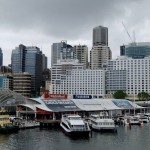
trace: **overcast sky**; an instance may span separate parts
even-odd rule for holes
[[[150,42],[150,0],[0,0],[0,46],[3,51],[3,65],[7,65],[11,63],[11,51],[21,43],[27,46],[37,46],[42,49],[43,53],[48,57],[48,65],[50,68],[51,56],[51,47],[52,43],[56,42],[60,42],[62,40],[67,40],[67,43],[72,45],[79,44],[87,44],[90,52],[92,45],[92,32],[93,28],[100,25],[108,27],[109,35],[109,46],[112,51],[113,59],[120,55],[119,54],[120,45],[127,44],[131,41],[126,32],[122,24],[123,21],[125,25],[132,38],[133,38],[133,32],[135,32],[136,42]]]

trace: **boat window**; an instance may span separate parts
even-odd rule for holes
[[[65,124],[62,122],[63,126],[64,126],[68,129],[70,128]]]
[[[74,125],[73,128],[76,129],[81,129],[85,127],[84,125]]]
[[[69,117],[69,120],[81,120],[81,117]]]

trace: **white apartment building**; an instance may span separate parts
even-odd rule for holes
[[[103,98],[105,94],[105,71],[103,70],[84,70],[83,67],[85,65],[77,63],[77,61],[72,61],[74,62],[66,62],[68,63],[62,62],[58,62],[57,65],[53,65],[52,70],[52,87],[50,87],[50,88],[53,93],[62,94],[67,94],[71,95],[75,94],[84,95],[92,95],[93,98]]]
[[[112,58],[112,53],[109,47],[107,46],[99,45],[97,46],[93,46],[91,51],[90,52],[90,68],[93,69],[101,69],[103,66],[103,64],[108,63],[106,62]]]
[[[108,61],[107,71],[106,82],[106,92],[107,94],[111,94],[118,90],[125,90],[128,95],[137,96],[138,94],[139,93],[143,91],[149,93],[150,93],[150,57],[146,57],[142,59],[135,59],[124,56],[121,56],[116,59]],[[116,73],[116,71],[119,71],[119,73]]]

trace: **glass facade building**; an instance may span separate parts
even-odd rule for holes
[[[53,45],[51,47],[51,66],[54,66],[52,65],[57,64],[57,60],[64,59],[73,59],[74,55],[73,52],[73,48],[72,46],[67,44],[67,41],[62,41],[59,43],[53,43]]]
[[[29,46],[19,45],[19,47],[17,47],[12,51],[11,60],[12,69],[13,73],[26,72],[30,73],[31,75],[31,91],[34,97],[35,96],[37,92],[38,93],[40,92],[40,88],[42,81],[42,77],[43,65],[40,64],[43,64],[43,55],[39,48],[34,46]]]
[[[0,49],[0,66],[4,65],[3,64],[3,55],[1,47]]]
[[[142,42],[140,43],[131,43],[128,45],[126,45],[120,46],[120,56],[124,56],[131,57],[137,59],[135,58],[140,58],[138,59],[146,57],[150,55],[150,43],[146,42]]]

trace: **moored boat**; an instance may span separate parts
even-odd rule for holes
[[[78,115],[63,115],[61,119],[61,121],[60,125],[62,129],[66,135],[75,136],[89,136],[90,130],[91,132],[89,125],[88,126],[88,122],[85,121]]]
[[[19,127],[14,125],[10,122],[9,114],[3,109],[1,109],[0,112],[0,133],[8,133],[17,132],[19,129]]]
[[[124,124],[127,125],[142,125],[143,123],[142,118],[141,120],[139,116],[126,116],[124,119]]]
[[[108,113],[107,115],[105,111],[105,115],[103,112],[100,114],[94,114],[90,116],[89,121],[91,128],[94,130],[103,132],[104,131],[110,131],[117,132],[117,129],[114,121],[109,115],[108,117]]]
[[[149,120],[147,116],[140,116],[140,118],[143,122],[144,123],[149,123]]]

